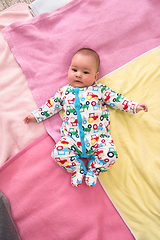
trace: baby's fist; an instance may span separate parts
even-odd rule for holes
[[[28,124],[30,122],[36,122],[36,119],[32,113],[30,114],[22,120],[25,122],[23,123]]]
[[[137,113],[140,111],[148,112],[148,108],[146,104],[142,103],[143,104],[138,104],[136,110]]]

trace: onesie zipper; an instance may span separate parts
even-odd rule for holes
[[[79,92],[79,88],[74,88],[75,98],[74,106],[76,110],[77,114],[77,118],[79,130],[79,132],[82,148],[82,155],[81,153],[80,157],[89,158],[91,158],[93,162],[94,156],[92,155],[88,155],[86,151],[86,148],[84,139],[85,135],[84,131],[82,127],[82,119],[80,111],[80,105]]]
[[[86,151],[86,148],[84,139],[85,135],[84,131],[82,127],[82,119],[80,111],[80,105],[79,92],[79,88],[74,88],[75,98],[74,106],[76,110],[77,114],[78,128],[79,126],[79,133],[81,142],[82,150],[82,154],[77,156],[77,162],[78,160],[81,164],[84,170],[84,173],[86,176],[87,170],[82,160],[79,159],[82,158],[89,158],[90,160],[87,165],[87,169],[88,167],[91,163],[92,162],[94,161],[95,157],[94,155],[88,155]]]
[[[79,132],[82,148],[82,153],[81,157],[85,157],[86,155],[86,151],[85,142],[84,140],[85,134],[82,127],[82,119],[80,111],[80,105],[79,92],[79,88],[75,88],[74,90],[75,94],[75,99],[74,106],[76,110],[77,114],[77,118],[79,130]]]

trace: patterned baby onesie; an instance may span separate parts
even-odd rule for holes
[[[77,186],[81,185],[84,174],[86,183],[88,186],[94,186],[100,173],[106,171],[114,164],[118,157],[114,143],[109,130],[110,122],[110,115],[107,106],[108,105],[114,108],[135,114],[138,103],[129,100],[120,94],[117,93],[108,87],[99,83],[95,83],[94,85],[82,88],[74,88],[68,84],[58,90],[54,97],[50,98],[46,103],[33,113],[37,121],[40,122],[53,115],[63,109],[64,113],[63,122],[61,129],[61,138],[53,150],[51,156],[61,166],[67,171],[72,173],[72,177],[71,182],[73,186]],[[88,164],[86,168],[81,158],[88,158]]]

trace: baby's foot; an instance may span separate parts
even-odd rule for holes
[[[85,178],[85,181],[88,186],[95,186],[95,185],[97,181],[98,175],[94,175],[96,174],[91,170],[88,170]]]
[[[76,172],[76,171],[72,173],[71,182],[72,186],[78,187],[82,184],[82,180],[84,176],[84,174],[79,173],[81,172]]]

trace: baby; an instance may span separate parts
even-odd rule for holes
[[[94,186],[100,173],[108,170],[116,161],[118,157],[116,149],[109,130],[110,122],[110,115],[107,106],[108,105],[121,110],[135,114],[142,110],[146,112],[148,111],[147,104],[140,104],[129,100],[120,94],[117,93],[105,85],[96,82],[97,80],[98,72],[100,61],[98,54],[94,50],[87,48],[82,48],[76,52],[72,59],[68,74],[68,80],[69,84],[61,88],[56,92],[55,96],[50,98],[47,102],[36,111],[27,116],[24,120],[25,124],[31,121],[37,121],[38,123],[58,113],[62,108],[64,112],[63,123],[61,129],[61,139],[55,146],[51,154],[52,158],[61,166],[66,170],[72,174],[71,180],[71,184],[76,187],[81,185],[83,177],[85,176],[85,181],[88,186]],[[88,163],[86,168],[81,158],[88,158]]]

